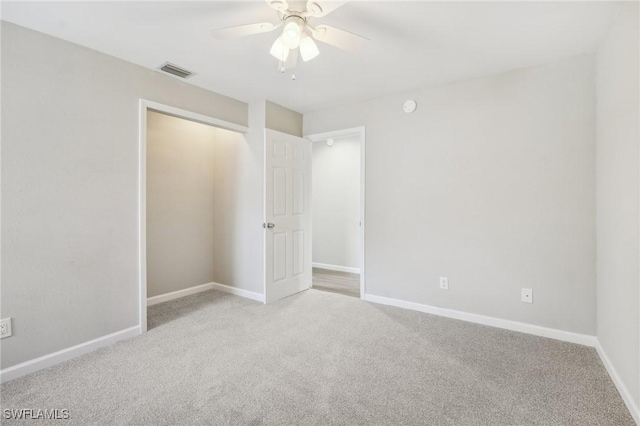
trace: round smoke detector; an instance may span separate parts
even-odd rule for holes
[[[417,104],[415,100],[408,100],[403,104],[403,108],[404,112],[408,113],[412,113],[417,108]]]

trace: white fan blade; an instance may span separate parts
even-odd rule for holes
[[[349,52],[354,53],[362,47],[369,40],[366,38],[331,26],[322,24],[312,29],[312,34],[315,39]]]
[[[311,0],[307,1],[306,9],[309,16],[316,17],[323,17],[340,7],[346,3],[346,1],[333,1]]]
[[[289,6],[287,1],[285,0],[265,0],[268,5],[275,10],[281,12],[285,12],[288,8]]]
[[[226,39],[240,37],[262,33],[270,32],[281,26],[282,24],[275,25],[271,23],[258,23],[254,24],[251,24],[231,27],[213,30],[212,29],[211,34],[214,38],[221,39]]]

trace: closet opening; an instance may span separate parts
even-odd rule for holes
[[[239,147],[244,141],[245,127],[171,107],[141,100],[140,111],[140,174],[139,178],[140,208],[140,321],[143,332],[179,317],[181,309],[165,310],[147,308],[175,299],[213,289],[233,279],[234,247],[237,211],[238,205],[234,167],[239,155]],[[200,299],[190,298],[189,303],[198,305]],[[188,309],[198,309],[196,305]]]

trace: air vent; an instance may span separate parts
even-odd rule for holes
[[[159,69],[165,72],[176,76],[182,78],[187,78],[193,75],[193,73],[168,62]]]

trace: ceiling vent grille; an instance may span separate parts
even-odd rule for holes
[[[176,76],[185,79],[193,75],[193,73],[189,71],[168,62],[159,68],[160,70],[165,72]]]

